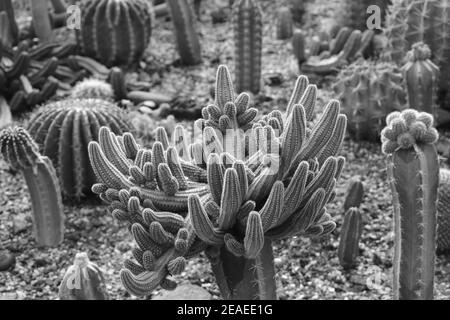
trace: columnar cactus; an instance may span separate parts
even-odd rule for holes
[[[69,99],[51,103],[38,109],[33,115],[27,128],[45,155],[51,159],[57,171],[63,194],[69,198],[77,199],[86,195],[95,180],[88,158],[87,147],[90,142],[98,139],[98,134],[100,126],[109,126],[113,132],[120,134],[125,131],[129,131],[131,127],[125,119],[123,111],[114,104],[103,100],[93,99]]]
[[[298,29],[293,32],[292,41],[292,47],[294,55],[298,62],[300,68],[301,64],[305,62],[307,59],[306,49],[305,46],[306,46],[305,37],[304,33],[300,30]]]
[[[276,38],[282,40],[291,38],[293,34],[293,21],[291,12],[288,7],[284,7],[279,10],[276,25]]]
[[[189,65],[196,65],[202,62],[200,42],[197,33],[195,23],[195,16],[187,0],[166,0],[172,19],[178,50],[182,64]]]
[[[358,255],[359,257],[359,243],[362,231],[362,220],[360,211],[357,207],[352,207],[345,213],[340,235],[339,246],[338,251],[338,255],[341,266],[345,269],[350,269],[356,266],[357,260]]]
[[[433,299],[434,283],[434,270],[435,262],[437,217],[436,210],[439,179],[439,165],[437,153],[434,144],[438,137],[437,129],[433,128],[433,118],[430,114],[418,112],[412,109],[406,109],[402,113],[394,112],[386,118],[387,126],[382,132],[383,152],[389,157],[388,171],[393,197],[395,232],[394,274],[394,298],[412,300]]]
[[[255,94],[259,93],[261,82],[262,46],[262,13],[256,0],[239,0],[234,4],[232,16],[234,33],[235,79],[238,92],[249,91]]]
[[[25,129],[18,127],[4,129],[0,134],[0,153],[3,157],[13,168],[22,172],[25,178],[31,198],[34,235],[38,246],[57,246],[63,241],[64,233],[64,219],[60,188],[58,182],[55,170],[50,160],[39,153],[38,147],[29,134]]]
[[[450,2],[447,0],[393,0],[387,18],[387,34],[389,42],[387,55],[393,59],[396,63],[403,63],[407,53],[416,42],[423,42],[429,46],[432,54],[431,59],[440,69],[441,73],[440,79],[439,100],[446,109],[450,108],[449,90],[450,84],[450,26],[448,22],[450,19]]]
[[[412,49],[408,54],[409,61],[402,67],[406,84],[408,95],[408,100],[409,108],[429,113],[434,114],[435,95],[437,91],[437,82],[439,74],[439,68],[434,63],[430,61],[431,56],[431,52],[428,46],[421,42],[420,42],[413,45]]]
[[[98,181],[91,189],[108,203],[114,217],[127,222],[138,246],[133,252],[134,260],[127,260],[121,274],[122,283],[130,293],[139,296],[149,295],[158,285],[172,290],[176,284],[169,277],[183,271],[187,259],[204,250],[211,263],[223,297],[227,299],[276,299],[276,291],[271,241],[296,235],[319,236],[332,232],[336,225],[324,206],[335,198],[334,187],[345,162],[344,158],[338,156],[346,128],[346,117],[339,114],[339,102],[330,101],[317,123],[313,124],[317,87],[309,84],[307,77],[299,77],[285,114],[275,111],[255,122],[256,112],[249,107],[249,95],[244,93],[236,96],[228,69],[222,65],[217,72],[215,103],[203,109],[203,118],[195,122],[194,137],[190,145],[182,127],[177,127],[171,142],[164,128],[157,129],[157,140],[150,151],[138,145],[130,133],[118,137],[105,128],[100,129],[100,141],[89,143],[89,157]],[[239,134],[249,129],[247,138]]]
[[[394,64],[387,62],[376,62],[359,60],[342,71],[338,76],[338,81],[334,89],[343,105],[343,111],[347,116],[349,120],[349,132],[359,139],[377,140],[380,132],[385,124],[385,117],[390,113],[394,111],[400,111],[406,108],[406,97],[404,91],[404,85],[401,70]]]
[[[360,179],[358,178],[354,178],[350,180],[344,202],[343,207],[344,211],[347,212],[350,208],[354,207],[359,208],[363,200],[364,196],[364,188],[362,183]]]
[[[440,174],[438,196],[438,202],[437,206],[438,216],[437,244],[438,252],[450,252],[450,210],[449,212],[450,204],[450,170],[445,169],[441,169]]]
[[[61,300],[108,300],[108,296],[103,273],[100,268],[89,260],[87,253],[77,253],[75,257],[74,264],[68,268],[59,287],[59,291],[58,295]]]
[[[4,0],[0,1],[0,12],[5,12],[7,17],[9,27],[8,27],[10,34],[11,32],[12,40],[12,44],[16,43],[19,37],[19,29],[15,19],[14,8],[13,10],[12,0]]]
[[[149,1],[139,0],[83,0],[80,5],[81,11],[81,30],[77,30],[77,41],[83,53],[88,56],[94,58],[108,66],[121,65],[128,65],[140,60],[149,43],[151,34],[152,22],[151,8]]]
[[[52,30],[49,13],[48,8],[48,4],[47,0],[32,0],[31,3],[31,7],[33,20],[33,24],[34,30],[39,39],[44,42],[48,42],[52,40]]]

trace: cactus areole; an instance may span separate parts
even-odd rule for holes
[[[420,113],[410,108],[401,113],[395,112],[387,117],[387,127],[382,131],[383,151],[389,158],[388,169],[393,197],[395,232],[394,274],[394,298],[405,300],[426,300],[433,299],[434,273],[436,242],[437,194],[439,179],[439,167],[437,153],[433,143],[438,139],[438,134],[433,125],[433,117],[426,113]]]

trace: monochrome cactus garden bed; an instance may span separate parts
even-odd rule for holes
[[[449,124],[450,3],[446,0],[394,0],[390,1],[316,0],[213,0],[121,0],[44,1],[0,0],[0,247],[0,300],[47,299],[91,300],[112,299],[279,299],[283,300],[358,299],[450,299],[450,173],[448,163],[450,144],[446,128]],[[379,14],[381,29],[369,29],[365,11],[372,5]],[[423,24],[422,14],[434,23]]]

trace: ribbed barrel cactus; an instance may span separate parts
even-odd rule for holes
[[[346,130],[346,116],[340,114],[339,102],[332,100],[326,107],[321,117],[314,123],[317,88],[303,76],[298,78],[286,112],[274,111],[256,121],[256,110],[251,108],[248,94],[236,95],[227,67],[221,65],[217,73],[215,102],[203,110],[203,118],[195,122],[194,137],[189,140],[181,127],[177,127],[171,140],[163,128],[157,130],[157,141],[150,150],[138,145],[131,134],[113,135],[108,128],[100,128],[100,141],[89,143],[89,157],[98,181],[91,189],[108,203],[114,217],[127,222],[137,244],[133,252],[134,260],[127,260],[121,274],[122,283],[129,292],[138,296],[149,295],[158,285],[172,290],[176,285],[170,276],[178,274],[184,269],[187,259],[204,250],[209,259],[223,297],[227,299],[276,299],[275,275],[271,241],[292,236],[323,236],[334,230],[335,224],[325,206],[335,198],[334,187],[346,160],[338,155]]]
[[[80,5],[81,13],[81,29],[77,31],[77,41],[83,53],[88,56],[94,58],[108,66],[121,65],[127,65],[139,61],[148,45],[150,40],[152,25],[152,20],[151,5],[150,1],[140,0],[83,0]]]
[[[33,115],[28,126],[28,130],[39,146],[43,154],[51,159],[57,171],[63,193],[66,197],[76,199],[87,195],[95,179],[89,161],[87,150],[89,142],[98,140],[98,133],[101,126],[109,126],[113,132],[120,134],[131,130],[131,126],[126,119],[124,112],[113,103],[97,99],[69,99],[50,103],[38,109]]]
[[[412,45],[418,42],[423,42],[430,47],[432,55],[431,60],[441,69],[439,98],[442,106],[447,109],[450,108],[449,90],[450,84],[450,26],[448,22],[450,19],[450,2],[447,0],[393,0],[387,17],[386,30],[388,40],[388,46],[387,55],[397,63],[403,63],[407,53],[411,49]]]
[[[103,100],[112,101],[115,99],[115,93],[111,84],[101,80],[93,78],[89,78],[81,81],[74,86],[71,91],[71,97],[75,99],[99,99]]]
[[[433,299],[434,291],[434,281],[437,217],[437,196],[439,180],[439,165],[438,156],[434,144],[438,138],[437,130],[433,126],[433,117],[429,114],[410,109],[392,113],[386,119],[387,126],[382,132],[382,150],[388,157],[388,173],[391,185],[394,211],[395,237],[393,290],[395,299],[408,300],[428,300]]]
[[[5,161],[9,163],[11,167],[22,172],[24,176],[30,195],[32,207],[32,215],[34,234],[36,241],[39,246],[57,246],[63,241],[64,233],[64,219],[61,193],[55,170],[49,158],[41,155],[37,145],[26,130],[20,127],[11,127],[3,130],[0,134],[0,153]]]
[[[401,71],[396,65],[389,62],[378,62],[362,60],[358,60],[342,71],[338,76],[334,89],[343,105],[343,112],[347,115],[349,122],[349,132],[359,139],[377,140],[381,131],[385,125],[385,119],[387,115],[394,111],[400,111],[406,108],[406,97],[404,87],[403,77]]]

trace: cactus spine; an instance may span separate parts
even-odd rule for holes
[[[235,80],[238,93],[239,92],[249,91],[255,94],[259,93],[261,82],[262,46],[262,13],[256,0],[240,0],[234,4],[232,16],[233,20],[235,55]]]
[[[89,260],[87,253],[78,253],[75,257],[74,264],[68,268],[59,287],[59,291],[58,295],[61,300],[108,300],[108,296],[103,273],[100,268]]]
[[[117,65],[129,65],[140,60],[149,43],[151,32],[152,23],[151,8],[148,1],[140,0],[123,0],[119,1],[113,0],[92,0],[94,1],[83,0],[80,5],[81,13],[81,30],[77,30],[77,41],[84,54],[88,56],[96,59],[109,67]]]
[[[177,45],[182,64],[189,65],[195,65],[201,63],[202,59],[201,54],[201,48],[200,43],[195,26],[195,16],[187,0],[166,0],[171,15],[174,26],[174,31]]]
[[[435,254],[436,248],[436,209],[439,178],[439,166],[437,153],[433,144],[438,138],[437,130],[433,128],[433,118],[430,114],[418,112],[412,109],[407,109],[401,113],[395,112],[386,117],[387,126],[382,133],[383,151],[389,157],[388,171],[393,197],[395,232],[394,274],[394,299],[425,300],[433,299]]]
[[[64,220],[61,193],[56,175],[56,172],[50,160],[39,153],[38,147],[26,130],[18,127],[4,129],[0,134],[0,152],[5,160],[14,168],[21,171],[25,178],[31,198],[33,218],[33,228],[36,241],[39,246],[57,246],[63,241],[64,233]]]
[[[277,39],[283,40],[291,38],[293,34],[293,21],[291,12],[288,7],[284,7],[279,10],[277,20],[276,31]]]
[[[362,220],[360,210],[355,207],[351,207],[345,214],[340,236],[338,252],[338,255],[341,266],[345,269],[350,269],[354,267],[357,262],[356,260],[359,254],[359,243],[362,231]]]
[[[412,49],[408,54],[409,61],[403,66],[402,70],[404,74],[408,95],[408,100],[409,108],[429,113],[434,114],[435,93],[437,92],[437,84],[439,69],[430,59],[431,57],[431,52],[428,46],[421,42],[413,45]]]

